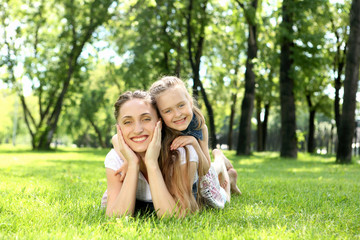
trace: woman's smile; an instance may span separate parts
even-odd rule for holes
[[[142,143],[142,142],[146,141],[146,140],[148,137],[148,135],[140,135],[142,136],[132,137],[131,140],[138,143]]]

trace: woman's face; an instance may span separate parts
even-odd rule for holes
[[[132,99],[123,104],[120,108],[119,115],[117,121],[119,125],[122,132],[123,137],[125,141],[132,150],[137,153],[143,153],[147,151],[148,146],[152,139],[155,127],[158,120],[157,112],[151,104],[142,99]]]

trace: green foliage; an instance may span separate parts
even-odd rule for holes
[[[76,0],[46,1],[4,0],[0,6],[0,77],[5,86],[23,96],[32,116],[28,119],[34,139],[41,139],[49,123],[55,121],[46,117],[51,115],[68,76],[72,74],[59,118],[60,124],[54,135],[56,139],[81,139],[81,136],[97,136],[86,117],[95,119],[104,135],[108,135],[113,102],[118,94],[127,90],[146,89],[162,74],[179,74],[192,88],[191,69],[188,53],[187,19],[190,1],[170,0],[117,1],[103,0]],[[214,111],[215,122],[218,135],[226,135],[228,121],[233,101],[232,94],[237,96],[235,119],[239,119],[239,110],[243,92],[248,30],[247,22],[256,23],[258,36],[258,56],[253,62],[256,76],[256,97],[263,105],[271,103],[269,130],[275,133],[279,130],[279,37],[285,35],[294,41],[293,53],[294,68],[291,72],[295,79],[295,87],[298,129],[305,133],[307,122],[306,111],[310,110],[306,104],[306,95],[310,96],[312,103],[318,114],[333,118],[333,96],[334,79],[338,74],[335,66],[343,56],[337,56],[337,49],[344,50],[349,30],[349,18],[350,0],[342,1],[314,0],[292,1],[291,11],[294,19],[294,32],[291,36],[280,27],[282,1],[259,1],[256,13],[251,5],[252,1],[193,1],[193,10],[190,23],[193,42],[192,51],[197,49],[197,39],[205,37],[201,58],[200,77]],[[12,118],[9,105],[4,108],[3,125],[0,129],[0,139],[10,135]],[[22,111],[19,117],[22,132],[26,126]],[[199,104],[205,114],[206,110],[200,95]],[[239,125],[235,120],[234,129]]]
[[[237,157],[234,152],[225,152],[239,173],[238,184],[243,194],[242,196],[233,196],[230,203],[222,210],[206,209],[199,213],[181,220],[175,219],[158,219],[154,216],[143,216],[120,218],[106,218],[104,210],[100,210],[100,199],[106,188],[106,180],[103,162],[107,150],[73,149],[60,149],[55,152],[34,152],[27,148],[13,148],[4,145],[0,149],[0,191],[2,195],[0,199],[0,238],[5,239],[25,238],[30,239],[119,239],[162,239],[166,238],[175,239],[304,239],[359,239],[360,216],[359,211],[360,164],[343,166],[333,164],[334,156],[322,156],[300,154],[297,161],[282,159],[273,153],[256,154],[249,157]]]

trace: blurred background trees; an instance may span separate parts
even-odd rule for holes
[[[306,151],[310,153],[337,153],[338,139],[343,108],[350,104],[350,111],[355,115],[347,115],[346,123],[353,119],[353,128],[341,130],[352,138],[345,143],[350,156],[359,153],[359,131],[360,126],[359,99],[356,95],[358,85],[353,85],[346,104],[343,87],[348,66],[346,55],[350,52],[359,60],[358,53],[349,42],[350,28],[350,10],[359,16],[358,0],[337,1],[333,0],[277,1],[233,0],[222,1],[204,0],[141,0],[135,1],[99,0],[71,0],[47,1],[1,0],[0,9],[0,104],[2,108],[0,134],[0,143],[29,144],[35,149],[48,149],[61,144],[109,148],[111,136],[115,133],[113,113],[113,104],[120,93],[127,90],[146,89],[162,75],[176,75],[183,79],[202,110],[207,121],[211,146],[237,150],[237,154],[249,155],[253,151],[280,151],[282,156],[296,159],[297,151]],[[343,154],[338,159],[349,159],[349,154]],[[359,23],[353,20],[354,28]]]

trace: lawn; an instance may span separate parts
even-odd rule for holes
[[[79,149],[62,149],[52,152],[33,152],[26,148],[15,148],[0,145],[0,239],[181,239],[360,239],[360,165],[357,159],[353,165],[335,165],[335,157],[303,154],[299,153],[298,160],[281,159],[277,153],[255,153],[249,157],[238,157],[232,152],[225,152],[239,173],[238,184],[243,194],[242,196],[233,196],[231,203],[222,210],[206,209],[184,219],[158,219],[153,216],[137,216],[133,218],[107,218],[100,208],[100,199],[106,188],[105,172],[103,163],[107,150]]]

